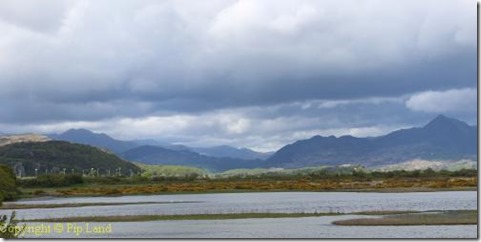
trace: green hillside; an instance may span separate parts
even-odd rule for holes
[[[112,154],[91,146],[60,141],[50,141],[46,142],[39,142],[17,143],[0,147],[0,163],[12,167],[21,165],[24,169],[26,177],[35,175],[35,168],[39,174],[64,172],[64,168],[67,174],[74,172],[75,173],[90,172],[92,168],[99,170],[99,174],[107,174],[109,169],[113,175],[119,167],[122,175],[129,175],[131,170],[136,173],[140,171],[137,166],[129,162],[123,160]]]

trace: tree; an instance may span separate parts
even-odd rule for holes
[[[18,191],[16,187],[16,178],[14,173],[12,169],[5,165],[1,165],[0,163],[0,203],[4,200],[12,200],[18,193]]]

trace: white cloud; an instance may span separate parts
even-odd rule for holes
[[[454,89],[443,91],[428,91],[419,93],[412,96],[406,101],[406,107],[414,111],[417,111],[433,113],[451,113],[476,112],[477,96],[477,90],[473,88],[467,88],[463,89]]]
[[[39,2],[35,0],[2,0],[0,4],[0,19],[21,28],[26,28],[37,33],[48,34],[54,33],[61,27],[65,12],[73,5],[74,1],[70,0],[51,0]]]
[[[322,109],[323,108],[335,108],[341,106],[349,105],[366,104],[370,104],[377,105],[387,103],[401,103],[405,97],[371,97],[369,98],[358,99],[346,100],[325,100],[317,101],[317,107]]]

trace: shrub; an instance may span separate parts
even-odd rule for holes
[[[4,200],[13,200],[19,192],[16,187],[16,183],[17,183],[15,175],[11,169],[8,166],[4,165],[0,165],[0,203]]]
[[[15,212],[12,212],[10,219],[8,219],[7,215],[0,216],[0,238],[7,238],[5,239],[12,238],[17,238],[22,234],[25,229],[25,225],[19,227],[17,221],[15,221]]]
[[[107,185],[117,184],[121,183],[122,179],[120,177],[116,177],[113,176],[109,177],[89,177],[84,180],[88,183],[109,184]]]
[[[33,195],[40,195],[45,194],[45,191],[41,190],[35,190],[33,193]]]
[[[47,175],[39,175],[37,178],[33,179],[28,179],[20,180],[20,185],[26,187],[58,187],[69,186],[83,183],[84,182],[82,176],[79,174],[69,174],[65,175],[61,174],[49,174]]]

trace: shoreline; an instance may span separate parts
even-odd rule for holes
[[[364,193],[402,193],[425,192],[437,192],[460,191],[478,191],[478,187],[464,187],[442,188],[430,188],[424,187],[418,188],[408,187],[410,188],[403,187],[401,188],[382,188],[378,189],[374,188],[352,189],[313,190],[292,190],[286,189],[264,190],[249,190],[245,189],[231,190],[217,190],[195,191],[164,192],[141,193],[125,194],[94,194],[90,193],[80,194],[67,194],[69,195],[58,193],[47,193],[40,195],[20,195],[18,200],[10,201],[5,202],[10,202],[25,201],[30,199],[45,198],[59,198],[104,197],[112,197],[135,196],[143,196],[176,195],[207,194],[230,193],[260,193],[264,192],[268,193],[281,192],[322,192],[320,193],[329,192],[341,192]]]
[[[405,188],[383,188],[377,189],[373,188],[357,189],[344,189],[322,190],[317,191],[309,190],[254,190],[240,189],[236,190],[192,191],[166,192],[152,193],[117,194],[76,194],[68,195],[56,193],[47,193],[40,195],[20,195],[17,200],[4,202],[3,203],[33,200],[45,200],[45,198],[70,198],[93,197],[113,197],[136,196],[147,196],[180,195],[214,194],[233,193],[264,193],[301,192],[324,193],[344,192],[359,193],[405,193],[428,192],[466,191],[478,191],[478,187],[464,187],[442,188],[425,188],[427,187],[418,188],[408,187],[410,188],[403,187]],[[0,209],[2,209],[1,205]]]
[[[209,214],[189,214],[167,215],[129,215],[97,216],[73,217],[53,218],[18,220],[20,222],[52,222],[57,223],[62,222],[66,223],[81,222],[137,222],[160,221],[197,220],[218,220],[241,219],[281,218],[294,218],[315,217],[332,216],[355,215],[362,215],[367,217],[363,218],[333,221],[332,224],[339,226],[406,226],[437,225],[477,225],[477,210],[443,210],[413,211],[400,211],[367,211],[347,213],[332,212],[324,213],[231,213]]]
[[[168,204],[191,203],[200,203],[202,202],[190,201],[184,201],[186,202],[178,201],[174,201],[170,202],[129,202],[121,203],[123,202],[115,203],[108,203],[110,202],[102,203],[58,203],[51,204],[53,203],[47,204],[25,204],[5,203],[0,207],[0,211],[3,210],[12,210],[33,209],[38,209],[61,208],[72,208],[79,207],[102,206],[113,206],[132,205],[136,205],[159,204]]]

